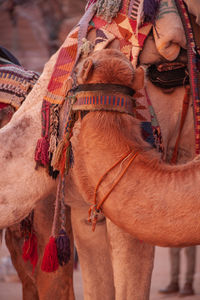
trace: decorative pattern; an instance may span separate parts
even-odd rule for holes
[[[51,79],[48,86],[48,91],[44,99],[45,100],[51,103],[56,104],[62,104],[63,101],[65,97],[67,90],[67,80],[73,69],[77,53],[78,37],[78,33],[79,27],[76,27],[70,34],[67,39],[67,47],[65,47],[61,48],[60,52],[56,63],[54,69]]]
[[[23,68],[19,66],[11,64],[3,65],[0,64],[0,102],[5,104],[9,104],[17,110],[25,99],[28,94],[31,90],[38,79],[39,78],[39,74],[35,72],[26,70]]]
[[[134,99],[130,97],[122,95],[99,95],[99,91],[95,96],[95,93],[91,94],[91,92],[88,96],[88,92],[79,93],[76,97],[77,100],[73,106],[73,110],[75,111],[84,110],[89,110],[91,111],[96,110],[94,111],[99,110],[116,111],[133,115],[134,113]]]

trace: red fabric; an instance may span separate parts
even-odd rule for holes
[[[42,165],[46,166],[49,162],[49,157],[48,153],[49,147],[49,142],[48,138],[44,137],[42,137],[42,138],[38,140],[35,152],[35,160],[36,162],[40,162]]]
[[[8,106],[8,104],[0,102],[0,110]]]
[[[59,266],[58,258],[57,254],[57,250],[55,241],[55,237],[50,237],[49,242],[46,246],[45,249],[43,258],[41,266],[41,270],[47,272],[53,272],[57,270]]]
[[[25,239],[22,252],[23,250],[22,256],[25,262],[26,261],[30,260],[31,263],[33,267],[33,273],[38,260],[37,243],[37,238],[35,234],[33,233],[32,233],[29,238],[30,239]]]

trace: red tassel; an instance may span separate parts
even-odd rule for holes
[[[29,238],[24,240],[24,243],[22,251],[23,251],[22,256],[25,262],[26,260],[26,263],[29,259],[33,267],[33,273],[38,260],[37,243],[37,238],[35,234],[33,233],[31,234],[30,234]]]
[[[57,270],[59,266],[58,258],[57,254],[57,250],[55,241],[55,237],[50,237],[49,242],[46,246],[45,249],[43,259],[42,261],[41,270],[47,272],[53,272]]]
[[[48,155],[49,147],[49,139],[46,137],[42,137],[42,138],[38,140],[35,152],[35,161],[39,163],[44,166],[46,166],[49,162],[49,153]]]

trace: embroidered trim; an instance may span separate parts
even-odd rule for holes
[[[101,95],[100,92],[93,93],[88,95],[88,92],[81,92],[76,95],[76,99],[77,99],[74,105],[73,104],[73,109],[74,111],[83,110],[98,111],[96,110],[113,111],[117,111],[122,113],[126,113],[135,116],[134,111],[135,104],[135,100],[133,98],[126,96],[118,94],[119,95]]]

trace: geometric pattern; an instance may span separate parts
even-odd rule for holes
[[[78,34],[79,26],[77,26],[70,34],[67,39],[67,46],[60,49],[59,55],[55,65],[54,70],[49,83],[48,87],[48,91],[44,99],[45,100],[51,103],[56,104],[62,104],[64,97],[66,94],[66,82],[73,69],[77,53],[78,47]]]
[[[96,29],[96,38],[94,47],[94,51],[106,48],[110,42],[117,38],[120,44],[120,49],[132,63],[134,67],[136,66],[139,53],[143,46],[144,42],[152,27],[152,24],[143,24],[138,30],[137,25],[137,20],[128,17],[130,2],[129,0],[122,0],[122,7],[119,13],[112,19],[111,23],[106,22],[103,18],[96,15],[93,17],[90,23],[90,28],[92,27]],[[66,47],[61,48],[48,87],[47,95],[43,99],[53,104],[61,104],[63,103],[67,88],[67,79],[70,75],[73,69],[77,57],[79,38],[79,29],[81,31],[84,24],[80,24],[68,35],[66,42]],[[90,2],[94,4],[94,1]],[[84,38],[85,36],[80,37]]]

